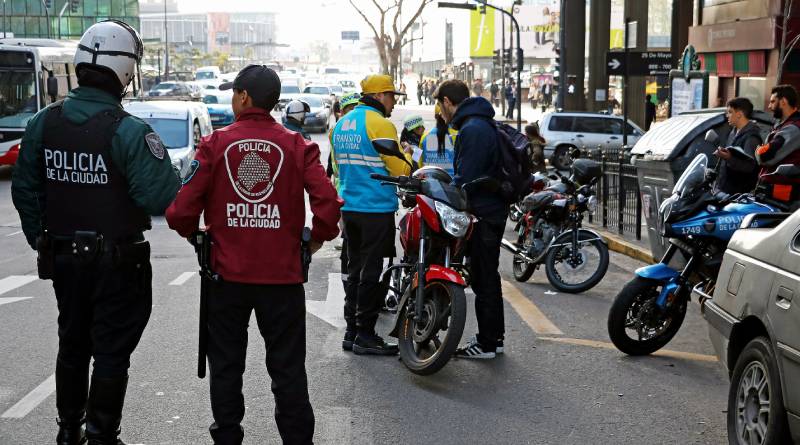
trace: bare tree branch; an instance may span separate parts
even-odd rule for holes
[[[376,29],[366,16],[361,10],[358,6],[357,7],[353,1],[354,0],[348,0],[349,2],[353,7],[369,26],[373,32],[376,38],[380,38],[380,36]]]
[[[394,38],[395,42],[400,40],[401,36],[399,35],[398,30],[397,23],[402,11],[403,0],[397,0],[396,3],[397,7],[397,11],[396,11],[393,19],[392,30],[393,28]]]
[[[416,41],[420,41],[423,40],[423,37],[416,37],[418,38],[413,38],[408,40],[404,40],[401,46],[401,47],[405,47],[407,45]]]
[[[401,33],[401,36],[406,34],[410,28],[413,24],[419,17],[422,13],[425,7],[429,4],[433,3],[433,0],[423,0],[416,12],[403,29]]]

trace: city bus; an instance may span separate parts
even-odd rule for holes
[[[20,142],[27,123],[39,110],[56,101],[63,99],[74,88],[78,86],[73,62],[77,46],[77,41],[46,39],[28,39],[6,38],[0,40],[0,165],[13,165],[16,161],[20,146]],[[141,82],[138,75],[134,82],[133,95],[137,95]]]

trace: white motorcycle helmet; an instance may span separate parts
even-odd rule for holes
[[[287,118],[291,118],[303,124],[306,115],[311,112],[309,104],[303,101],[297,100],[293,100],[287,104],[284,111],[284,117]]]
[[[123,89],[127,87],[136,75],[136,69],[143,56],[143,43],[138,33],[129,24],[116,20],[106,20],[95,24],[88,28],[81,38],[74,59],[74,65],[77,73],[84,66],[93,66],[103,68],[113,73],[118,79]]]

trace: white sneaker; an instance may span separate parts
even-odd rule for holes
[[[454,357],[470,359],[492,359],[496,357],[496,353],[492,351],[484,351],[482,345],[476,340],[472,339],[462,347],[456,350]]]

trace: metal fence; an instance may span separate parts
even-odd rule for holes
[[[597,186],[598,207],[595,213],[589,216],[589,223],[602,224],[602,227],[617,231],[621,235],[628,234],[636,236],[636,240],[641,240],[642,231],[642,204],[637,175],[636,167],[630,164],[629,150],[611,149],[591,149],[582,149],[580,157],[601,162],[602,176]]]

